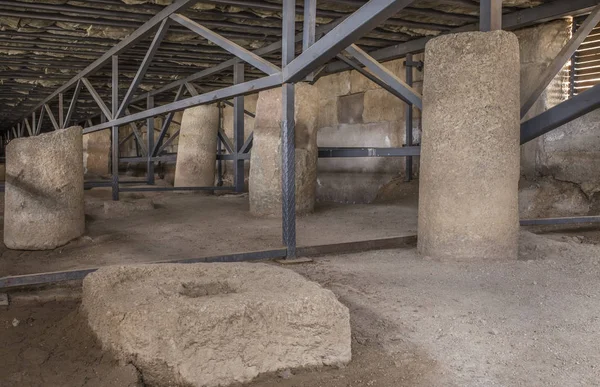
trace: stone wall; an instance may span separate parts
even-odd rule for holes
[[[571,32],[571,22],[567,20],[556,21],[516,31],[517,37],[519,38],[521,58],[521,100],[527,99],[528,94],[537,84],[542,73],[553,60],[570,38]],[[525,120],[538,115],[568,98],[568,71],[564,72],[557,76],[527,114]],[[548,137],[553,137],[552,133],[525,144],[521,149],[521,172],[523,176],[530,179],[539,176],[545,145]]]
[[[321,78],[316,84],[320,91],[320,105],[318,143],[319,147],[402,147],[405,142],[405,124],[406,104],[356,71],[350,71]],[[336,158],[334,159],[319,159],[319,169],[317,195],[319,200],[352,203],[369,203],[376,199],[378,191],[395,177],[404,176],[405,158]],[[405,80],[404,60],[396,60],[383,64],[401,79]],[[421,125],[420,112],[415,108],[414,121],[415,142],[419,141],[419,134]],[[414,86],[420,92],[422,87],[422,74],[415,69],[413,77],[415,81]]]
[[[405,124],[406,104],[369,80],[356,71],[350,71],[324,77],[315,83],[319,100],[318,131],[318,147],[402,147],[405,139]],[[405,160],[401,158],[367,158],[341,159],[319,159],[318,170],[317,199],[321,201],[331,201],[347,203],[369,203],[374,201],[380,189],[396,177],[404,176]],[[225,107],[223,111],[223,127],[226,134],[233,140],[233,108]],[[404,59],[385,63],[386,67],[405,81]],[[414,128],[415,143],[419,141],[421,123],[420,112],[415,109]],[[257,95],[246,96],[245,105],[246,110],[252,112],[256,110]],[[415,69],[413,75],[415,88],[420,91],[422,86],[422,74]],[[254,120],[246,115],[246,137],[253,131]],[[226,162],[225,181],[231,180],[231,164]],[[414,168],[418,172],[418,162]]]
[[[524,145],[522,149],[522,175],[526,180],[521,183],[520,198],[521,215],[526,218],[571,216],[580,215],[597,215],[599,207],[600,177],[600,131],[600,110],[596,110]],[[541,72],[552,60],[567,42],[571,33],[571,24],[569,20],[562,20],[522,30],[517,33],[521,41],[522,69],[522,93],[531,88]],[[526,117],[530,118],[554,106],[568,98],[568,73],[566,70],[556,78]]]

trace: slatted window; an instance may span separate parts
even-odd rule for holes
[[[600,83],[600,23],[584,41],[576,52],[572,59],[572,67],[570,74],[571,96],[579,94]],[[575,19],[573,27],[575,32],[585,19]]]

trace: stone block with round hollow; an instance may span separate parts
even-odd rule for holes
[[[253,146],[251,155],[249,188],[250,210],[252,214],[262,216],[280,216],[282,211],[282,191],[281,186],[282,176],[281,167],[282,161],[281,146],[282,92],[281,87],[259,93],[256,111]],[[318,150],[317,143],[317,124],[319,112],[319,92],[316,86],[305,84],[297,84],[295,100],[295,137],[296,149],[295,153],[296,169],[296,211],[299,215],[313,212],[316,199]]]
[[[82,127],[72,127],[32,137],[13,139],[6,148],[6,174],[4,228],[4,242],[8,248],[20,250],[48,250],[64,245],[70,241],[81,236],[85,232],[83,154]]]
[[[351,360],[351,346],[349,310],[336,299],[333,293],[289,270],[267,264],[231,263],[230,264],[146,265],[102,268],[86,277],[83,286],[83,307],[87,314],[89,324],[105,348],[115,354],[120,360],[133,363],[141,372],[145,383],[150,386],[224,386],[237,382],[248,382],[260,374],[290,368],[345,364]]]
[[[174,186],[179,187],[211,187],[215,185],[215,169],[219,122],[219,108],[215,105],[202,105],[185,110],[182,118],[180,132]]]
[[[420,175],[418,250],[423,255],[445,259],[469,260],[474,259],[517,259],[519,221],[518,202],[520,122],[520,79],[519,42],[513,33],[502,31],[465,33],[441,36],[430,41],[425,50],[425,76],[423,94],[423,127]]]

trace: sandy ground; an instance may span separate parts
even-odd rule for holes
[[[521,239],[520,260],[512,262],[441,262],[420,258],[412,248],[320,257],[313,263],[290,267],[334,292],[351,310],[353,334],[353,361],[349,366],[339,369],[298,370],[260,377],[250,387],[357,386],[600,386],[600,350],[596,339],[600,331],[600,227],[576,228],[566,229],[534,229],[539,235],[523,231]],[[232,220],[220,204],[243,210],[248,205],[245,198],[203,198],[196,195],[177,195],[176,199],[161,202],[157,196],[158,209],[138,211],[128,216],[90,216],[88,234],[93,241],[80,241],[51,253],[4,253],[0,262],[3,272],[15,264],[19,269],[66,268],[89,262],[108,264],[123,259],[127,261],[174,257],[217,250],[223,245],[241,248],[275,246],[279,239],[279,220],[253,219],[243,211]],[[118,365],[109,354],[102,352],[79,312],[79,301],[34,302],[42,293],[12,293],[13,303],[0,311],[0,386],[142,386],[140,376],[132,366]],[[323,206],[317,215],[301,219],[301,243],[329,243],[363,235],[365,239],[398,235],[397,230],[414,231],[416,220],[414,206],[388,204],[375,206]],[[77,295],[77,289],[50,292],[50,297]],[[171,208],[172,219],[156,215]],[[221,228],[213,230],[216,218]],[[248,224],[239,224],[238,219],[247,219]],[[262,239],[253,241],[258,234]]]
[[[86,192],[86,233],[84,237],[54,251],[34,252],[8,250],[0,243],[0,277],[15,275],[96,267],[110,264],[144,262],[201,257],[282,248],[281,235],[281,220],[277,218],[261,218],[250,215],[247,196],[209,196],[175,193],[122,194],[122,201],[116,204],[110,201],[110,191],[106,189],[96,189]],[[359,241],[416,234],[416,208],[413,201],[406,204],[352,205],[320,204],[314,214],[297,218],[297,245],[304,246]]]

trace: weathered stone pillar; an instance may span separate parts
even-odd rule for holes
[[[174,186],[179,187],[212,187],[215,183],[215,170],[219,122],[219,109],[217,105],[204,105],[186,109],[183,115],[181,124]]]
[[[23,250],[46,250],[61,246],[82,235],[85,230],[84,199],[84,178],[82,158],[82,127],[74,127],[32,137],[13,139],[6,148],[6,182],[4,228],[4,242],[8,248]]]
[[[96,132],[90,133],[83,136],[83,152],[84,174],[94,176],[102,176],[110,174],[111,138],[111,133],[109,129]]]
[[[517,259],[519,219],[518,213],[520,81],[519,46],[516,36],[510,32],[496,31],[486,33],[478,32],[447,35],[432,40],[426,45],[425,64],[422,152],[421,156],[418,249],[422,255],[452,259]]]
[[[249,182],[250,212],[255,215],[281,215],[282,208],[281,169],[282,158],[281,147],[282,90],[279,88],[259,93],[255,121],[253,146],[251,156],[250,177]],[[296,89],[295,107],[296,175],[296,210],[298,214],[313,212],[316,196],[318,150],[317,145],[317,120],[319,108],[318,88],[307,84],[297,84]]]

